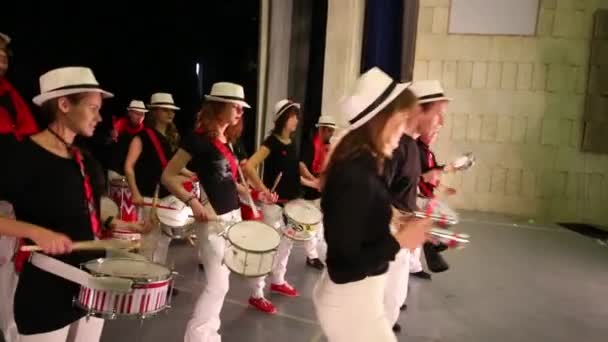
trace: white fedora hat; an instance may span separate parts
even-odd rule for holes
[[[361,75],[357,80],[351,93],[342,98],[339,105],[342,113],[345,116],[344,121],[348,122],[350,130],[354,130],[367,122],[393,101],[396,97],[409,87],[410,83],[398,83],[380,69],[378,67],[374,67]]]
[[[321,115],[323,116],[320,116],[316,125],[317,129],[319,127],[323,127],[336,128],[337,126],[336,120],[332,117],[334,116],[325,115]]]
[[[174,100],[172,94],[168,93],[166,93],[158,92],[151,95],[149,107],[152,108],[164,108],[176,110],[180,110],[180,108],[176,106],[175,105]]]
[[[137,100],[132,100],[127,108],[127,110],[130,110],[139,112],[144,113],[148,112],[145,105],[143,101]]]
[[[207,101],[212,101],[228,103],[233,103],[238,104],[246,108],[251,108],[249,104],[245,101],[244,90],[242,86],[234,83],[228,82],[218,82],[213,84],[210,94],[204,96]]]
[[[287,112],[290,108],[294,107],[298,109],[299,110],[301,106],[300,104],[287,99],[282,99],[275,104],[274,113],[275,122],[282,114],[283,114]]]
[[[5,41],[4,42],[8,45],[11,41],[11,37],[6,34],[5,34],[1,32],[0,33],[0,39]]]
[[[34,103],[39,106],[48,100],[73,94],[89,92],[98,92],[105,98],[109,98],[115,95],[100,88],[99,84],[90,68],[84,67],[62,67],[47,72],[39,77],[40,89],[41,93],[33,98]]]
[[[417,96],[419,105],[420,104],[441,101],[451,101],[452,99],[445,96],[445,93],[438,80],[422,80],[413,82],[411,86],[410,85],[410,90]]]

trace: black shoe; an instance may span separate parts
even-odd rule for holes
[[[172,296],[176,296],[179,295],[180,291],[176,288],[173,288],[171,294]]]
[[[420,271],[418,272],[410,273],[410,275],[424,280],[431,280],[431,278],[432,278],[430,274],[424,271]]]
[[[308,266],[314,268],[318,270],[323,270],[325,267],[324,263],[318,258],[316,258],[312,259],[307,257],[306,260],[307,267]]]
[[[406,311],[407,309],[407,304],[403,304],[400,308],[400,311]]]
[[[438,243],[440,244],[435,245],[435,250],[438,252],[443,252],[448,249],[448,245],[443,243]]]
[[[401,327],[397,322],[392,328],[392,329],[395,334],[399,334],[401,331]]]
[[[447,263],[444,259],[435,248],[434,244],[427,242],[423,245],[423,249],[427,264],[428,267],[431,272],[438,273],[446,271],[449,269],[449,265]]]
[[[204,271],[204,265],[202,263],[198,263],[198,266],[199,270]]]

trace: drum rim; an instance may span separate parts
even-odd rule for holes
[[[237,274],[243,277],[250,278],[255,278],[259,277],[266,276],[271,273],[272,273],[272,270],[266,273],[262,273],[258,275],[246,275],[240,272],[235,270],[226,263],[224,262],[223,264],[232,272]],[[261,252],[260,254],[262,254]]]
[[[135,284],[150,284],[150,283],[167,281],[172,279],[174,275],[172,271],[164,265],[154,262],[139,260],[132,259],[128,258],[121,258],[107,257],[105,258],[99,258],[87,261],[81,264],[81,267],[94,276],[106,276],[119,278],[123,278],[131,280]],[[115,275],[99,272],[95,272],[86,267],[92,263],[101,264],[108,260],[131,261],[131,262],[144,263],[156,265],[166,269],[169,273],[166,275],[154,277],[136,277],[130,278],[122,277],[118,277]]]
[[[307,239],[296,238],[287,234],[286,231],[287,226],[286,225],[281,228],[281,230],[282,234],[286,237],[292,240],[300,242],[304,242],[312,240],[312,239],[316,236],[317,232],[316,230],[314,234],[310,234],[310,237],[306,238]]]
[[[118,313],[96,312],[97,310],[90,309],[85,307],[80,301],[74,298],[74,305],[80,309],[86,312],[86,317],[94,317],[108,320],[127,319],[136,319],[143,320],[151,318],[166,310],[170,309],[171,306],[168,301],[164,306],[156,310],[145,313],[146,314],[136,313],[130,314]],[[167,293],[167,297],[169,296]]]
[[[162,226],[166,226],[172,228],[180,229],[181,228],[185,228],[189,226],[192,226],[196,221],[194,218],[190,217],[187,219],[187,223],[183,224],[185,225],[178,226],[174,226],[166,223],[162,221],[161,216],[157,215],[157,217]]]
[[[311,202],[303,199],[295,199],[286,203],[283,211],[285,216],[289,219],[297,223],[307,225],[316,225],[320,224],[323,220],[323,214],[320,209]],[[287,211],[287,207],[291,204],[295,204],[297,202],[301,202],[309,204],[317,210],[320,214],[320,218],[318,221],[314,222],[301,222],[290,216]]]
[[[111,185],[119,185],[122,187],[124,184],[124,187],[128,187],[128,182],[125,176],[122,177],[116,177],[109,180],[108,183]]]
[[[252,220],[243,220],[230,225],[226,231],[225,237],[230,244],[235,246],[241,250],[247,252],[247,253],[262,254],[277,250],[280,244],[281,235],[276,229],[265,223],[260,221]],[[272,231],[277,234],[279,238],[279,242],[276,247],[270,249],[264,250],[250,250],[239,245],[235,243],[231,240],[229,235],[232,228],[245,222],[254,222],[265,226]]]

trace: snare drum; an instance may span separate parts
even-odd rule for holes
[[[191,208],[186,206],[179,210],[173,210],[158,208],[157,211],[157,216],[159,220],[161,229],[164,233],[173,239],[186,239],[192,236],[193,230],[193,225],[195,220],[192,216],[191,218],[192,212]]]
[[[278,205],[274,204],[270,204],[261,202],[260,205],[263,221],[265,223],[276,229],[280,229],[281,226],[283,226],[283,209]]]
[[[435,222],[441,227],[445,227],[457,224],[459,220],[458,214],[449,207],[448,205],[443,202],[433,199],[421,197],[417,197],[417,206],[426,214],[432,217]]]
[[[258,221],[241,221],[231,226],[227,231],[225,237],[229,242],[226,246],[224,257],[224,264],[233,272],[248,277],[257,277],[266,275],[270,273],[272,269],[281,237],[277,231],[268,225]]]
[[[126,179],[125,177],[110,179],[110,196],[115,202],[119,207],[119,213],[118,218],[124,221],[131,222],[137,222],[139,219],[139,212],[137,207],[133,204],[132,199],[132,195]]]
[[[307,241],[312,239],[317,233],[319,226],[322,222],[322,212],[312,202],[304,200],[298,199],[286,203],[284,209],[284,215],[286,218],[286,225],[282,227],[284,235],[291,239],[298,241]]]
[[[102,196],[100,202],[100,210],[101,218],[105,219],[111,216],[118,217],[119,209],[115,202],[108,197]],[[132,241],[141,239],[141,234],[139,233],[128,230],[114,229],[110,232],[109,237],[116,239]]]
[[[141,260],[114,258],[107,258],[93,260],[83,264],[82,268],[95,276],[107,276],[128,279],[133,282],[131,290],[126,293],[109,290],[98,290],[81,286],[79,294],[75,301],[77,306],[87,311],[89,315],[105,319],[128,318],[134,318],[143,319],[148,318],[170,307],[170,297],[169,290],[173,277],[172,271],[162,265]]]

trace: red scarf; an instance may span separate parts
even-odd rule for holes
[[[129,118],[125,117],[119,118],[121,119],[116,119],[116,117],[113,117],[113,125],[114,129],[117,133],[118,137],[124,133],[126,133],[132,136],[140,132],[144,127],[143,123],[139,123],[136,127],[132,125]]]
[[[322,137],[317,133],[313,138],[314,155],[312,165],[312,170],[311,170],[314,175],[318,175],[322,173],[324,166],[325,161],[327,152],[327,145],[322,141]]]
[[[422,176],[419,182],[419,186],[420,192],[423,197],[431,198],[435,198],[434,191],[438,184],[434,184],[429,182],[426,182]],[[429,170],[433,170],[436,166],[434,154],[430,149],[428,145],[424,144],[421,148],[425,156],[426,165]]]
[[[14,134],[17,140],[21,141],[24,137],[39,132],[35,121],[29,108],[18,93],[8,81],[6,78],[0,78],[0,96],[9,96],[11,100],[16,113],[16,118],[15,122],[7,110],[6,108],[0,107],[0,134]]]

